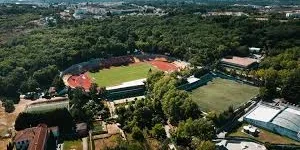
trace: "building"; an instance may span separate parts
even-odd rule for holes
[[[254,126],[263,128],[272,132],[288,137],[297,141],[300,141],[300,109],[296,107],[291,106],[284,104],[280,104],[273,106],[268,104],[262,103],[260,103],[247,113],[243,119],[245,121],[250,124]]]
[[[247,57],[243,57],[231,56],[233,57],[223,58],[221,60],[221,66],[222,66],[226,68],[236,69],[241,70],[246,70],[258,67],[258,63],[256,59],[251,58]]]
[[[47,142],[49,137],[49,133],[52,131],[56,139],[59,134],[58,127],[56,127],[48,128],[46,124],[39,124],[38,126],[30,128],[25,129],[21,131],[19,131],[13,139],[14,145],[17,150],[45,150],[47,147]]]
[[[253,142],[248,141],[232,140],[223,140],[221,141],[216,144],[217,150],[267,150],[265,146],[264,145]]]
[[[88,136],[88,128],[86,123],[80,123],[76,124],[76,132],[79,137],[84,137]]]
[[[299,12],[294,12],[286,13],[286,18],[300,18],[300,12],[298,11]]]
[[[253,47],[249,47],[249,51],[252,53],[260,53],[261,52],[261,48]]]
[[[131,97],[140,96],[144,94],[145,90],[145,84],[146,78],[142,78],[144,79],[140,79],[127,82],[124,82],[119,85],[115,86],[109,87],[106,88],[107,94],[107,98],[111,100],[120,99]]]

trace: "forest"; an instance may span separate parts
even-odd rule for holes
[[[74,64],[94,58],[105,58],[114,56],[125,55],[129,51],[133,51],[137,49],[153,53],[169,53],[173,56],[190,62],[194,65],[213,66],[221,57],[229,55],[245,55],[245,47],[261,47],[265,52],[268,58],[261,64],[261,69],[273,68],[278,71],[284,69],[288,72],[298,67],[299,69],[299,61],[296,56],[292,56],[292,67],[275,67],[271,64],[292,50],[286,50],[293,48],[296,54],[299,52],[300,40],[300,20],[290,20],[287,22],[281,22],[272,18],[268,21],[258,21],[250,17],[242,16],[240,17],[228,16],[202,17],[193,13],[173,11],[165,16],[129,16],[123,17],[115,16],[102,20],[91,19],[66,21],[58,18],[58,23],[53,26],[40,26],[29,24],[30,21],[35,20],[38,15],[45,16],[51,13],[59,10],[52,8],[40,8],[42,11],[35,11],[28,9],[16,11],[16,7],[1,9],[1,20],[0,29],[5,32],[1,36],[0,55],[0,95],[7,98],[16,97],[21,93],[33,91],[37,88],[45,89],[52,85],[57,84],[59,72]],[[24,32],[8,37],[6,33],[13,32],[20,27],[24,27]],[[11,16],[19,21],[17,24],[12,21]]]

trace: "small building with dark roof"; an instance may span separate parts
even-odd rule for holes
[[[88,136],[88,127],[86,123],[80,123],[76,124],[76,132],[79,137],[84,137]]]

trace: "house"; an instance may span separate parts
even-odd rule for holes
[[[226,68],[242,70],[246,70],[258,67],[258,63],[256,59],[251,58],[247,57],[243,57],[233,56],[232,57],[222,58],[220,62],[222,66]]]
[[[59,134],[59,130],[58,127],[54,127],[48,128],[46,124],[39,124],[38,126],[25,129],[21,131],[17,132],[16,136],[13,138],[13,142],[16,149],[17,150],[43,150],[47,149],[47,142],[49,137],[49,133],[52,132],[53,133],[55,138],[57,139]]]
[[[45,150],[47,146],[48,132],[48,130],[47,125],[43,124],[40,124],[36,127],[28,128],[17,133],[13,140],[16,148],[18,150],[28,150],[26,149],[33,150]]]

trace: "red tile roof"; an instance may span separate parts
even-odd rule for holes
[[[256,60],[248,57],[240,57],[234,56],[231,58],[223,58],[221,61],[221,62],[229,64],[234,65],[245,67],[247,67],[256,62],[257,62]]]
[[[29,144],[28,149],[31,150],[44,150],[47,142],[48,134],[48,130],[47,125],[43,124],[40,124],[36,127],[28,128],[17,133],[17,134],[14,139],[14,142],[19,142],[27,140],[29,141]]]

